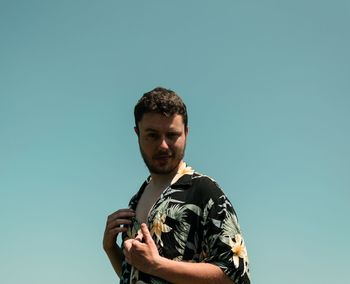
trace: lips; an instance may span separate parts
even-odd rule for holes
[[[170,158],[173,156],[170,155],[159,155],[155,157],[155,159],[160,165],[164,165],[168,163]]]
[[[169,157],[171,156],[159,156],[161,157],[157,157],[156,160],[161,161],[166,161],[171,158]]]
[[[172,154],[159,154],[161,155],[157,155],[153,158],[156,159],[158,160],[159,159],[167,159],[172,157]]]

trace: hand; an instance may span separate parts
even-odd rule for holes
[[[124,248],[123,252],[125,256],[126,261],[131,265],[135,267],[139,270],[145,273],[152,274],[152,269],[156,268],[161,259],[157,248],[151,236],[146,224],[142,223],[141,226],[141,233],[134,239],[129,239],[124,242]]]
[[[121,209],[117,211],[108,216],[106,224],[106,226],[103,239],[103,247],[105,251],[107,251],[115,248],[116,246],[116,241],[118,234],[122,232],[126,232],[127,230],[126,226],[131,225],[132,221],[130,219],[136,215],[133,209]],[[123,227],[120,226],[123,225]]]

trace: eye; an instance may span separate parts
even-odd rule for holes
[[[147,138],[149,138],[155,140],[158,138],[158,134],[151,132],[147,134]]]
[[[180,135],[179,133],[175,132],[171,132],[167,134],[167,137],[172,140],[176,140]]]

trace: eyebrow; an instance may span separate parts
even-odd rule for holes
[[[158,130],[151,128],[147,128],[146,127],[145,132],[158,132]]]
[[[152,128],[147,128],[146,127],[145,132],[159,132],[159,130]],[[172,132],[177,133],[181,132],[181,131],[174,128],[170,128],[168,132]]]

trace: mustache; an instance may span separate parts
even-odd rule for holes
[[[172,157],[173,155],[173,153],[171,152],[160,152],[156,154],[152,157],[155,159],[163,158],[168,157]]]

